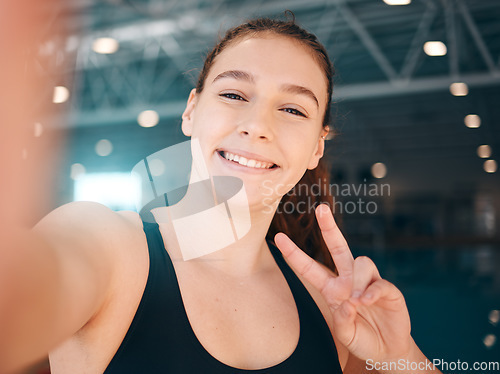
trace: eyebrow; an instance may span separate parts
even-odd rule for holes
[[[294,94],[304,95],[310,98],[314,101],[315,101],[317,107],[319,108],[319,104],[318,100],[314,94],[311,90],[303,86],[296,85],[290,84],[286,84],[280,87],[282,91]]]
[[[216,76],[212,83],[220,79],[227,78],[232,78],[234,79],[247,81],[251,83],[255,83],[254,77],[250,74],[246,72],[238,70],[229,70],[231,71],[226,71]]]
[[[315,94],[309,89],[303,86],[291,84],[285,84],[280,87],[281,91],[289,93],[303,95],[308,97],[315,102],[317,107],[319,107],[319,102]],[[233,78],[233,79],[246,81],[250,83],[255,83],[254,76],[244,71],[238,70],[230,70],[221,73],[215,77],[212,83],[216,82],[218,80],[226,78]]]

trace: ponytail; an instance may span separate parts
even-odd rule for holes
[[[318,224],[315,215],[315,209],[319,204],[324,203],[333,209],[334,199],[330,192],[329,186],[330,178],[329,171],[325,161],[321,159],[317,167],[312,170],[307,170],[302,178],[293,189],[282,198],[267,234],[266,239],[274,242],[274,237],[278,232],[282,232],[289,236],[294,243],[311,257],[320,262],[336,273],[336,268],[328,249],[324,241]],[[337,224],[339,224],[339,217],[336,217]]]

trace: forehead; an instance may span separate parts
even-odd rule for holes
[[[325,74],[321,67],[312,55],[313,51],[308,47],[299,42],[287,37],[271,35],[260,35],[255,37],[246,37],[235,41],[228,45],[216,58],[207,77],[207,83],[210,84],[219,73],[229,70],[239,70],[246,71],[255,76],[257,81],[264,81],[268,83],[285,84],[294,84],[303,86],[313,90],[318,97],[326,100],[327,86]]]

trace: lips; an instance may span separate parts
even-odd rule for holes
[[[236,153],[231,152],[224,150],[217,150],[218,154],[222,157],[227,160],[238,164],[246,167],[258,169],[272,169],[280,167],[272,162],[262,160],[257,158],[253,158]]]

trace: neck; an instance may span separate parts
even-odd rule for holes
[[[219,203],[199,212],[194,209],[191,198],[196,197],[195,201],[199,204],[200,190],[196,194],[187,193],[180,203],[172,207],[158,208],[152,211],[157,220],[167,250],[173,261],[188,261],[194,266],[218,271],[231,276],[247,276],[263,270],[273,261],[266,242],[266,236],[276,209],[244,206],[244,204],[235,206],[227,203]],[[230,210],[230,218],[226,211]],[[206,197],[211,196],[207,192]]]
[[[224,248],[212,253],[194,260],[206,266],[210,266],[227,274],[239,275],[243,276],[253,274],[261,271],[269,265],[269,260],[272,260],[266,240],[266,237],[273,215],[264,215],[257,217],[253,214],[252,219],[251,228],[245,236]]]

